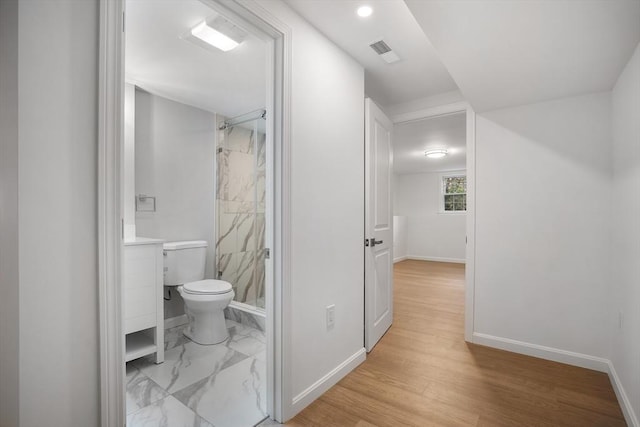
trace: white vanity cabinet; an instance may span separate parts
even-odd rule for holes
[[[163,294],[163,240],[137,237],[124,243],[123,266],[122,271],[123,321],[126,345],[126,362],[146,355],[155,353],[155,363],[162,363],[164,359],[164,317]]]

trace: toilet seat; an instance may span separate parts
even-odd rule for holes
[[[228,293],[232,291],[232,285],[226,281],[218,280],[209,279],[185,283],[182,287],[182,291],[188,294],[195,295],[219,295]]]

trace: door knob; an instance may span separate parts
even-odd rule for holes
[[[370,246],[373,247],[383,243],[383,240],[375,240],[375,238],[371,238],[370,240],[369,238]]]

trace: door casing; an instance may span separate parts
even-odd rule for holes
[[[100,1],[99,90],[98,168],[98,232],[100,364],[101,426],[106,427],[122,427],[125,423],[125,389],[124,337],[122,323],[121,279],[123,227],[123,186],[122,166],[124,123],[123,103],[124,97],[124,0]],[[290,164],[291,70],[292,30],[253,0],[243,0],[241,4],[233,0],[203,0],[208,4],[247,21],[271,37],[273,54],[268,65],[272,69],[267,89],[270,94],[267,103],[273,110],[273,119],[268,121],[267,132],[273,135],[273,195],[273,238],[272,263],[273,287],[266,295],[267,332],[267,408],[269,415],[279,421],[288,419],[292,415],[291,374],[289,369],[290,345],[291,282],[290,265]]]

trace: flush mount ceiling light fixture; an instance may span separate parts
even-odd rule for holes
[[[364,5],[357,9],[357,12],[358,16],[363,17],[367,17],[371,15],[373,11],[373,10],[370,6]]]
[[[447,155],[448,152],[447,149],[434,149],[432,150],[428,150],[424,153],[426,157],[431,158],[441,158]]]
[[[218,15],[206,19],[194,27],[183,37],[199,44],[203,43],[225,52],[232,50],[240,45],[247,35],[247,32],[222,16]]]
[[[239,43],[207,25],[206,21],[204,21],[191,30],[191,34],[201,40],[225,52],[233,49],[237,47]]]

